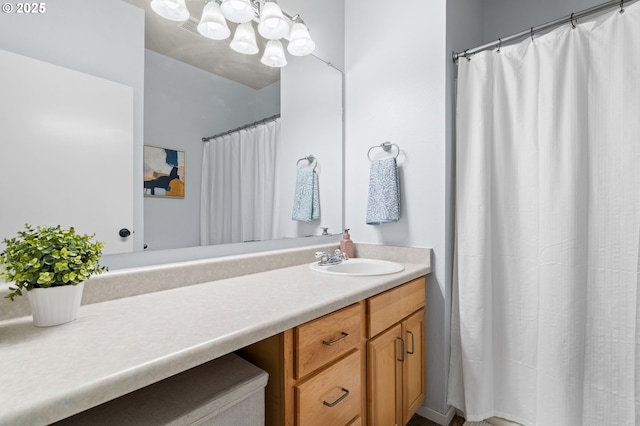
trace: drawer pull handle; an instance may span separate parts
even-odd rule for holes
[[[401,337],[396,337],[396,339],[400,340],[402,344],[401,355],[402,353],[402,358],[397,359],[397,361],[402,362],[406,361],[405,360],[405,342],[403,338]]]
[[[342,332],[341,333],[341,337],[338,338],[332,341],[329,341],[323,340],[322,343],[327,346],[331,346],[346,338],[348,335],[348,333]]]
[[[323,400],[323,404],[329,407],[333,407],[339,403],[346,398],[349,394],[349,390],[345,389],[346,388],[341,388],[342,392],[343,390],[343,395],[341,395],[338,399],[331,403],[327,402]]]
[[[411,350],[406,352],[409,354],[414,354],[415,350],[415,338],[413,332],[407,330],[407,333],[411,335]]]

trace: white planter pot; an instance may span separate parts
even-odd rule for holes
[[[38,327],[45,327],[59,325],[75,320],[77,316],[81,301],[84,285],[84,281],[76,285],[68,285],[59,287],[41,288],[36,288],[27,292],[32,312],[34,325]]]

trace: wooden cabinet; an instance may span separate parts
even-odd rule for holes
[[[240,350],[238,354],[269,373],[269,381],[266,388],[266,424],[270,426],[334,426],[362,425],[361,415],[365,406],[365,378],[364,367],[366,363],[364,347],[365,343],[365,303],[362,301],[284,332]]]
[[[376,426],[395,425],[405,425],[426,399],[426,372],[425,315],[425,280],[421,278],[367,300],[369,340],[367,344],[367,424]]]
[[[366,424],[378,426],[406,424],[426,398],[425,327],[424,321],[425,291],[425,278],[422,277],[244,348],[237,353],[270,374],[266,390],[266,424],[270,426],[361,426]]]

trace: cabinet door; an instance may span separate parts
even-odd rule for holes
[[[398,425],[402,415],[402,363],[398,360],[402,359],[401,341],[402,331],[401,325],[398,324],[387,331],[370,340],[367,344],[368,363],[367,367],[368,377],[368,414],[367,421],[369,425],[382,426],[391,426]]]
[[[405,344],[405,351],[403,367],[403,424],[407,423],[413,415],[426,399],[426,360],[425,327],[425,310],[421,309],[402,322],[402,333]]]

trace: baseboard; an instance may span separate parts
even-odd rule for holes
[[[446,413],[444,414],[424,406],[422,406],[417,410],[417,414],[425,418],[442,426],[448,426],[456,413],[456,409],[450,406]]]

